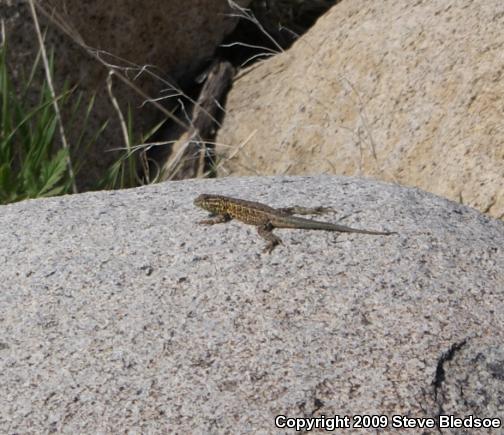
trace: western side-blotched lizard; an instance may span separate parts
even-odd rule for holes
[[[313,208],[293,207],[276,209],[260,203],[218,195],[208,194],[201,194],[194,200],[194,204],[210,212],[212,217],[198,223],[211,225],[235,219],[239,220],[246,224],[258,226],[258,234],[268,242],[263,252],[270,253],[277,245],[282,243],[281,239],[272,233],[272,229],[279,228],[304,229],[356,233],[375,235],[384,235],[397,234],[393,232],[383,232],[357,229],[341,225],[306,219],[294,216],[291,214],[320,214],[332,209],[321,207]]]

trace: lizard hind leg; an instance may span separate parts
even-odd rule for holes
[[[282,240],[272,232],[273,228],[272,223],[268,223],[263,225],[258,226],[258,234],[264,239],[268,242],[265,247],[263,253],[271,253],[275,247],[282,243]]]

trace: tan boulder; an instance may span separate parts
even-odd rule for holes
[[[501,219],[504,215],[504,132],[503,126],[504,89],[503,24],[504,4],[498,0],[479,2],[460,0],[421,2],[385,0],[379,4],[362,0],[338,3],[286,52],[240,73],[227,100],[227,116],[217,138],[220,153],[228,158],[220,167],[220,175],[326,173],[369,176],[418,187],[469,205]]]

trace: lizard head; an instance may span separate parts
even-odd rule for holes
[[[223,197],[216,195],[206,194],[202,194],[193,200],[193,204],[197,206],[206,210],[212,213],[219,213],[220,210],[223,204]]]

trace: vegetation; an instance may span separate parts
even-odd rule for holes
[[[7,63],[7,46],[5,42],[0,48],[0,203],[8,203],[30,198],[53,196],[71,192],[73,180],[68,164],[71,160],[67,150],[58,146],[57,133],[57,121],[52,98],[46,81],[43,82],[33,105],[34,84],[40,57],[36,59],[28,76],[20,77],[20,88],[15,88],[10,77],[10,73]],[[75,128],[76,115],[83,99],[67,88],[57,98],[59,105],[69,112],[67,126],[70,131]],[[93,105],[92,98],[87,107],[84,119],[79,118],[80,133],[74,146],[76,150],[82,144],[87,120]],[[77,173],[80,165],[74,163],[73,172]],[[91,141],[95,140],[101,129],[93,137]]]
[[[52,55],[48,67],[45,52],[43,57],[46,71],[50,70],[45,79],[41,79],[40,55],[35,61],[28,75],[17,78],[15,86],[12,81],[7,60],[7,43],[0,45],[0,204],[14,202],[29,198],[45,197],[71,193],[82,162],[76,160],[77,152],[85,156],[85,150],[96,141],[106,124],[90,136],[87,127],[93,105],[94,98],[82,109],[82,95],[65,86],[61,94],[55,96],[50,86],[53,76]],[[153,136],[163,123],[158,124],[148,133],[140,137],[134,136],[132,112],[129,108],[124,118],[116,101],[114,105],[119,117],[125,145],[123,154],[109,169],[103,179],[97,182],[97,188],[111,189],[132,187],[157,181],[161,169],[154,160],[147,161],[146,150],[158,144],[146,144],[147,140]],[[259,17],[259,21],[252,15],[249,19],[265,32],[287,26],[296,31],[304,30],[312,12],[328,8],[339,0],[254,0],[251,5],[251,11]],[[66,144],[55,104],[63,115],[64,129],[73,140],[67,147],[60,144]],[[259,22],[265,25],[265,30]]]

